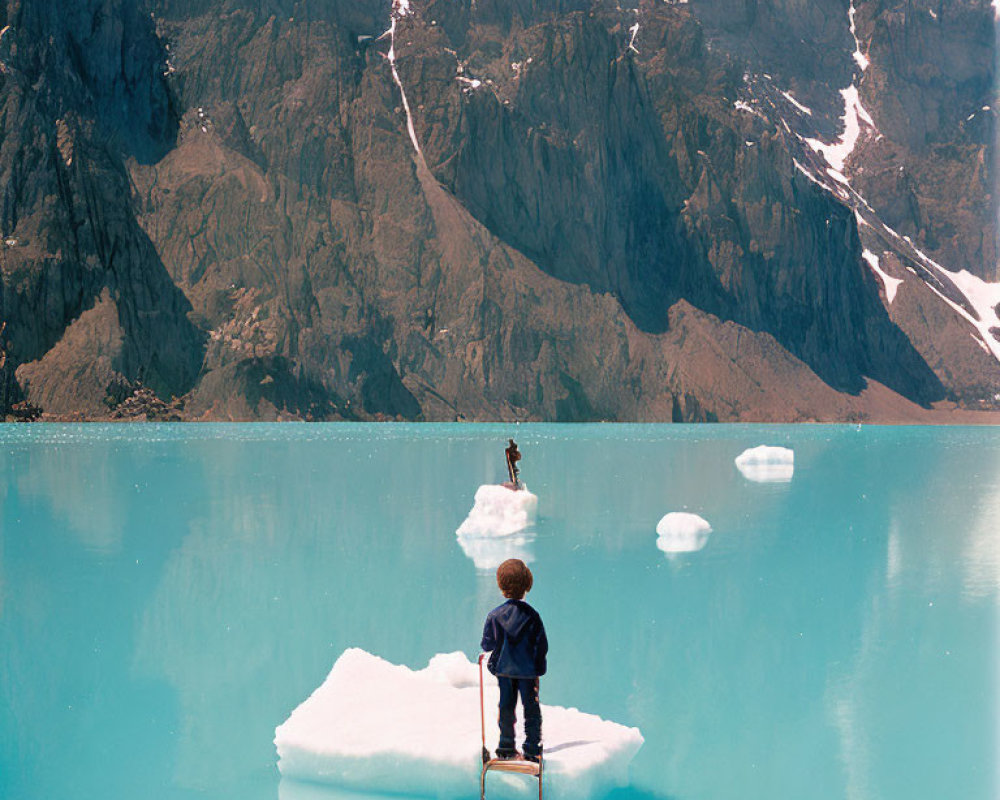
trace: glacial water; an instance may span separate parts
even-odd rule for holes
[[[647,740],[632,764],[632,784],[614,800],[996,800],[1000,795],[1000,613],[1000,429],[824,426],[188,425],[29,425],[0,427],[0,796],[6,800],[228,799],[271,800],[295,796],[278,784],[273,729],[322,682],[338,654],[352,645],[419,669],[436,652],[459,650],[475,656],[484,612],[500,601],[490,573],[478,570],[454,537],[480,484],[503,480],[505,437],[514,435],[524,455],[522,476],[539,499],[539,517],[524,548],[537,580],[529,599],[544,616],[551,645],[549,674],[542,680],[542,702],[574,706],[641,728]],[[794,448],[796,469],[790,483],[750,483],[733,465],[741,450],[763,443]],[[697,512],[714,528],[699,551],[666,554],[656,547],[656,524],[669,511]],[[479,730],[469,730],[469,749],[478,753]]]

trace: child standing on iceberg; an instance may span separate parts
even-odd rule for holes
[[[486,618],[481,646],[483,651],[491,652],[487,667],[497,677],[500,691],[499,710],[500,735],[496,757],[503,759],[517,758],[514,733],[516,703],[520,695],[524,716],[525,740],[522,754],[527,761],[539,762],[542,753],[541,736],[542,719],[538,696],[540,676],[545,674],[548,645],[543,623],[538,612],[522,599],[533,586],[533,577],[529,568],[520,559],[507,559],[497,569],[497,584],[507,601],[490,612]]]

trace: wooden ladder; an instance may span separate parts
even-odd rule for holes
[[[482,744],[482,758],[483,764],[480,785],[480,800],[485,800],[486,782],[486,776],[489,771],[509,772],[536,776],[538,781],[538,798],[542,800],[543,792],[543,774],[542,757],[536,762],[517,759],[499,759],[491,758],[485,742],[485,722],[483,680],[483,660],[486,654],[480,654],[478,661],[479,673]]]

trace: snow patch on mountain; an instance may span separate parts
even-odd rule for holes
[[[898,286],[904,281],[901,279],[893,278],[880,267],[880,258],[869,250],[865,249],[862,254],[863,259],[866,261],[872,270],[881,280],[885,289],[887,304],[891,305],[894,299]]]
[[[409,0],[393,0],[392,8],[390,16],[390,26],[389,30],[390,46],[387,56],[390,66],[393,79],[399,89],[407,122],[407,132],[417,154],[422,157],[422,152],[416,134],[411,111],[401,79],[396,66],[395,47],[395,35],[397,19],[412,13]]]
[[[846,161],[853,151],[861,133],[861,121],[874,128],[874,122],[871,117],[861,104],[857,86],[853,84],[840,92],[845,101],[845,111],[841,118],[844,130],[839,140],[831,144],[827,144],[815,138],[809,138],[805,140],[813,150],[822,154],[830,165],[838,172],[843,172]]]
[[[812,110],[801,103],[790,93],[786,91],[779,92],[795,107],[802,112],[810,116],[812,115]]]
[[[816,152],[821,153],[835,170],[842,173],[847,159],[853,151],[861,134],[861,123],[863,122],[874,130],[876,126],[872,118],[862,105],[860,99],[857,80],[840,92],[844,100],[845,109],[841,119],[843,126],[843,132],[839,140],[831,144],[827,144],[815,138],[809,138],[805,140]],[[869,58],[861,51],[861,43],[857,36],[855,17],[856,12],[854,0],[851,0],[848,13],[850,30],[855,43],[855,49],[852,56],[863,74],[870,64]]]
[[[954,272],[947,269],[914,245],[910,237],[902,235],[883,223],[882,229],[896,239],[904,250],[911,250],[915,257],[911,259],[920,264],[926,272],[922,281],[956,312],[973,326],[979,334],[980,344],[1000,362],[1000,341],[994,333],[1000,334],[1000,283],[987,282],[965,270]],[[947,296],[943,290],[951,287],[966,301],[964,305]]]
[[[849,19],[850,31],[855,43],[855,49],[852,55],[861,70],[865,71],[870,63],[868,58],[861,50],[860,42],[857,36],[856,23],[855,19],[856,11],[854,0],[851,0],[849,11]],[[1000,0],[994,0],[994,2],[1000,2]]]
[[[628,29],[631,35],[628,45],[628,49],[636,54],[640,53],[634,45],[635,39],[637,34],[639,30],[639,23],[637,22]]]

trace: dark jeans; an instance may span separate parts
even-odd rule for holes
[[[518,696],[520,696],[524,715],[525,740],[523,750],[525,755],[537,756],[541,754],[541,734],[542,720],[538,694],[539,682],[537,678],[513,678],[502,676],[497,676],[500,691],[499,710],[499,721],[500,735],[497,752],[502,756],[511,756],[515,751],[514,729],[516,717],[515,713]]]

